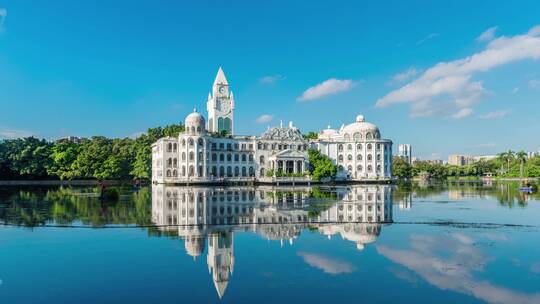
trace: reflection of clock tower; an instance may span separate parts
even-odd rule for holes
[[[223,71],[220,67],[216,76],[211,93],[209,93],[207,102],[208,120],[207,128],[209,132],[222,132],[224,129],[227,133],[232,135],[234,130],[233,124],[234,120],[234,99],[233,94],[230,90],[228,83]]]

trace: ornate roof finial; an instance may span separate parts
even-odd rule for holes
[[[283,128],[283,122],[284,121],[280,120],[280,128]]]
[[[196,113],[197,113],[197,110],[194,106],[193,112]]]

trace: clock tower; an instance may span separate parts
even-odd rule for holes
[[[208,120],[207,128],[209,132],[218,132],[227,131],[228,134],[232,135],[234,130],[233,124],[234,120],[234,99],[232,91],[230,91],[229,85],[221,66],[218,71],[212,88],[212,92],[209,93],[207,102]]]

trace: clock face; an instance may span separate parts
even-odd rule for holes
[[[220,91],[218,92],[223,94],[225,91],[225,87],[224,86],[220,86],[218,90]]]

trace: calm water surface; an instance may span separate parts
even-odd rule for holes
[[[118,202],[102,202],[97,196],[97,188],[64,188],[0,187],[0,252],[0,298],[3,303],[355,303],[364,302],[387,303],[397,302],[420,303],[540,303],[540,196],[519,194],[516,184],[449,183],[436,185],[310,187],[239,187],[221,188],[154,186],[138,190],[123,188]]]

